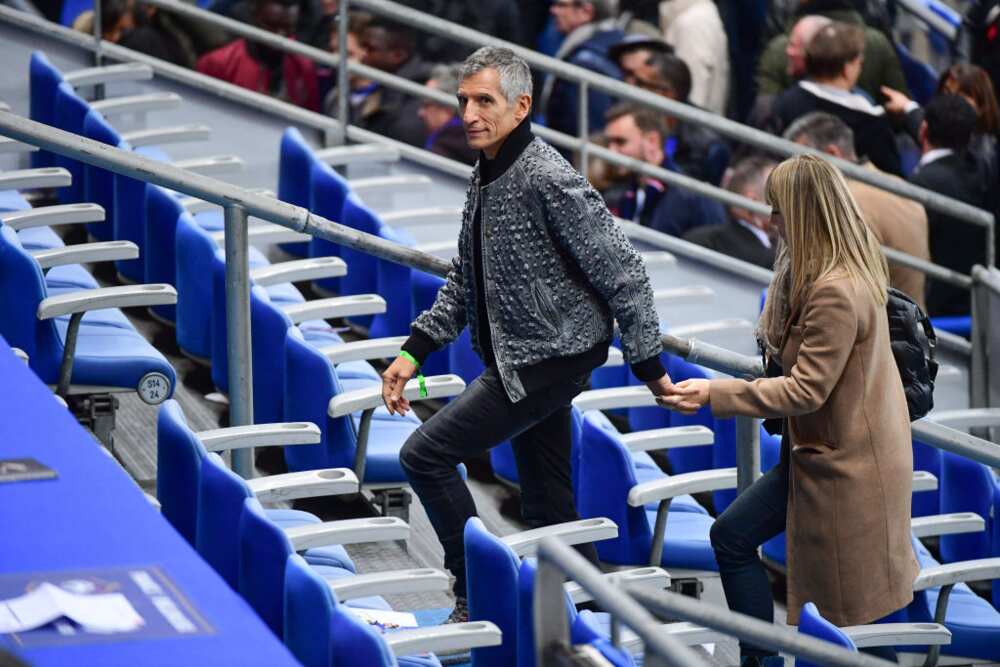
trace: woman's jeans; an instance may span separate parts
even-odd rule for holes
[[[780,464],[767,472],[738,497],[717,519],[712,527],[710,535],[728,605],[731,610],[749,615],[771,623],[774,619],[774,607],[769,579],[757,552],[760,545],[784,531],[786,522],[788,486],[788,467]],[[767,656],[775,653],[755,646],[741,644],[741,656]]]
[[[464,528],[468,518],[476,515],[475,502],[456,468],[463,459],[480,454],[509,439],[515,456],[521,491],[523,519],[531,528],[579,519],[575,504],[571,478],[570,456],[572,443],[570,402],[585,386],[590,374],[558,382],[533,392],[517,403],[510,403],[495,367],[490,366],[456,398],[424,423],[411,435],[401,450],[400,461],[412,488],[419,497],[444,548],[445,566],[456,577],[453,589],[456,596],[466,597],[466,579],[464,549]],[[578,549],[595,563],[598,555],[591,544]]]

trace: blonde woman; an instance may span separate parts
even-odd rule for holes
[[[758,331],[766,350],[784,368],[784,376],[753,380],[690,380],[676,384],[671,395],[657,399],[665,406],[688,414],[707,404],[718,417],[742,415],[785,419],[781,463],[765,474],[721,514],[713,527],[711,537],[730,609],[773,621],[773,607],[767,575],[756,553],[759,545],[785,530],[787,539],[788,623],[797,624],[801,605],[812,600],[826,618],[841,626],[873,622],[909,604],[918,567],[910,543],[912,455],[907,403],[890,345],[886,312],[887,266],[876,239],[865,222],[839,171],[817,156],[797,156],[778,165],[767,179],[766,198],[773,208],[771,221],[783,241]],[[744,665],[771,663],[768,652],[753,646],[743,646]]]

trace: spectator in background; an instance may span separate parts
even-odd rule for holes
[[[670,115],[663,117],[668,136],[664,147],[669,160],[685,174],[715,184],[720,182],[728,164],[730,153],[728,145],[716,132],[696,123],[688,123]],[[635,84],[646,90],[683,103],[690,104],[689,95],[692,83],[690,70],[683,60],[669,53],[658,52],[652,54],[649,59],[650,79],[635,78]]]
[[[621,72],[609,56],[609,48],[622,40],[624,34],[612,20],[613,0],[555,0],[550,7],[557,30],[566,36],[554,57],[600,74],[620,80]],[[574,136],[579,135],[578,120],[578,86],[574,83],[563,81],[549,74],[545,81],[538,107],[544,116],[546,124],[552,129]],[[601,130],[604,115],[613,103],[612,96],[591,87],[588,91],[588,127],[590,131]]]
[[[879,100],[881,86],[888,86],[897,90],[908,91],[905,78],[893,45],[882,32],[875,28],[865,25],[863,18],[850,0],[801,0],[795,12],[796,22],[807,15],[818,15],[833,20],[858,26],[863,30],[864,57],[857,85],[869,95],[872,100]],[[779,35],[771,40],[761,55],[757,69],[758,95],[777,95],[796,82],[804,73],[794,73],[790,70],[788,60],[788,44],[791,36]],[[801,47],[793,46],[793,51]]]
[[[666,0],[660,4],[660,22],[666,42],[674,48],[675,54],[687,64],[691,72],[692,83],[690,97],[692,103],[704,109],[720,114],[725,114],[727,110],[729,85],[729,59],[727,37],[717,8],[712,0]]]
[[[101,7],[102,12],[101,21],[102,40],[115,43],[120,42],[123,36],[134,27],[135,22],[133,0],[102,0]],[[93,35],[94,13],[92,9],[79,14],[73,22],[72,29]]]
[[[976,112],[962,97],[951,95],[938,95],[926,105],[919,133],[922,155],[916,171],[909,180],[914,184],[980,208],[988,208],[989,190],[996,187],[996,183],[987,184],[975,159],[969,152],[968,147],[976,125]],[[982,229],[932,209],[927,209],[931,258],[935,263],[968,275],[974,263],[985,264],[985,235]],[[970,299],[968,290],[932,280],[927,295],[927,312],[933,316],[967,315],[970,311]]]
[[[653,177],[634,175],[627,191],[611,209],[615,215],[671,235],[680,236],[698,225],[720,224],[726,221],[725,211],[718,202],[694,194],[687,190],[669,185]],[[652,110],[631,104],[618,104],[606,114],[604,133],[610,150],[624,156],[666,169],[674,169],[664,150],[666,134],[660,114]]]
[[[423,100],[418,113],[424,123],[428,136],[424,147],[428,150],[451,159],[469,164],[475,164],[479,152],[469,147],[462,121],[458,115],[455,107],[439,104],[429,100]],[[452,97],[456,96],[458,90],[460,65],[435,65],[431,70],[430,79],[426,82],[427,87],[438,90]]]
[[[319,83],[315,64],[309,59],[299,55],[286,53],[268,46],[241,38],[201,56],[197,62],[197,71],[254,91],[274,96],[310,110],[319,111]],[[255,0],[253,7],[253,22],[256,27],[287,38],[293,34],[298,8],[294,0]]]
[[[1000,138],[1000,111],[994,87],[988,73],[979,66],[961,62],[952,66],[940,77],[937,94],[950,94],[960,96],[973,107],[977,115],[976,127],[970,142],[969,150],[979,163],[988,183],[1000,182],[1000,156],[997,151]],[[923,111],[918,104],[899,91],[884,87],[883,92],[888,99],[884,106],[891,115],[901,116],[907,130],[915,140],[919,141],[919,130],[923,117]]]
[[[371,15],[363,12],[351,12],[349,16],[346,49],[349,62],[358,64],[364,60],[365,52],[362,45],[364,31],[372,19]],[[374,82],[354,74],[348,74],[349,101],[348,105],[350,122],[355,123],[366,114],[365,103],[375,86]],[[323,112],[336,118],[338,97],[336,68],[330,68],[325,72],[328,92],[324,94]],[[339,53],[339,37],[337,31],[332,31],[328,47],[332,53]]]
[[[862,28],[851,24],[835,22],[818,31],[809,42],[806,52],[806,78],[788,88],[775,101],[774,110],[768,125],[774,133],[781,133],[796,119],[810,112],[821,111],[837,116],[854,131],[856,153],[863,159],[870,159],[879,169],[901,176],[901,163],[891,124],[883,108],[871,102],[869,98],[855,89],[864,56],[864,33]]]
[[[776,97],[792,83],[802,78],[806,72],[806,47],[816,33],[834,21],[826,17],[817,15],[806,15],[797,20],[784,43],[785,69],[789,83],[779,88],[774,87],[776,82],[763,81],[762,77],[773,75],[771,71],[757,71],[757,94],[750,120],[751,124],[759,125],[770,116]]]
[[[653,62],[653,56],[658,53],[673,54],[673,48],[660,39],[656,39],[640,34],[628,34],[619,42],[609,49],[609,56],[618,66],[624,81],[630,85],[639,85],[640,81],[653,80],[656,76],[656,67]]]
[[[514,0],[401,0],[403,4],[438,18],[520,45],[528,45],[518,3]],[[449,37],[420,33],[420,52],[429,62],[454,62],[461,61],[475,49]]]
[[[384,19],[376,17],[365,28],[361,45],[364,52],[363,61],[366,65],[422,84],[429,78],[430,66],[417,54],[415,33],[406,26]],[[400,92],[375,83],[364,96],[363,104],[366,110],[356,121],[361,127],[415,146],[423,146],[427,137],[426,129],[418,114],[420,101]]]
[[[189,37],[186,25],[167,12],[161,11],[156,7],[139,3],[134,13],[134,28],[123,35],[119,43],[123,46],[192,70],[197,62],[197,54],[193,40]]]
[[[775,256],[774,243],[770,226],[770,216],[752,212],[741,207],[729,206],[728,219],[724,224],[699,226],[686,233],[683,238],[693,243],[768,269],[773,268]],[[765,183],[776,162],[766,157],[752,156],[739,161],[733,168],[724,186],[728,191],[763,203]]]
[[[930,261],[927,214],[919,203],[848,177],[847,185],[858,204],[865,219],[883,245],[923,260]],[[789,127],[784,138],[850,162],[858,162],[854,147],[853,131],[838,117],[822,112],[814,112],[801,117]],[[890,284],[913,298],[921,307],[925,307],[925,275],[920,271],[889,262]],[[874,172],[879,172],[869,161],[861,165]]]

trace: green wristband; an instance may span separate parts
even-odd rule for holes
[[[401,350],[399,354],[400,357],[408,361],[414,365],[418,371],[417,378],[419,386],[419,394],[421,398],[426,398],[428,394],[426,387],[425,378],[423,374],[419,372],[421,365],[414,356],[405,350]]]

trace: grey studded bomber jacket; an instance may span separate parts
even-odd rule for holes
[[[475,207],[481,206],[481,239],[485,298],[494,355],[505,390],[513,403],[525,398],[527,392],[517,372],[550,359],[580,354],[611,341],[617,319],[624,356],[641,380],[651,380],[663,374],[658,359],[661,348],[658,320],[651,287],[641,258],[616,223],[598,193],[555,149],[535,137],[505,172],[484,187],[480,183],[480,169],[475,169],[469,184],[458,245],[459,253],[432,307],[419,315],[412,325],[440,347],[452,342],[468,324],[474,349],[483,357],[478,333],[473,238]],[[653,377],[642,377],[636,366],[642,362],[654,362]]]

